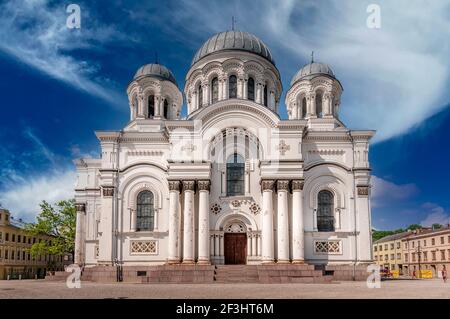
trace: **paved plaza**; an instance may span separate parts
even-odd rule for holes
[[[132,284],[124,283],[104,284],[89,282],[83,282],[80,289],[75,288],[71,289],[67,288],[64,282],[53,282],[40,280],[0,281],[0,299],[15,298],[87,298],[92,299],[115,298],[119,299],[134,298],[212,298],[235,298],[244,299],[249,298],[253,299],[266,298],[311,298],[315,299],[328,298],[365,298],[369,299],[378,298],[450,298],[450,282],[444,283],[436,278],[431,280],[405,280],[385,281],[381,282],[381,289],[368,289],[365,282],[334,282],[330,284],[191,284]]]

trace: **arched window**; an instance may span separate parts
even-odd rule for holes
[[[146,190],[139,193],[137,199],[137,220],[136,231],[152,231],[154,228],[154,197],[152,192]]]
[[[219,91],[219,87],[218,78],[216,77],[212,79],[211,84],[211,99],[212,103],[216,103],[218,100]]]
[[[299,118],[303,118],[305,116],[307,109],[306,111],[307,105],[306,97],[303,97],[300,111]]]
[[[227,196],[231,196],[244,195],[245,193],[245,185],[244,181],[245,173],[245,162],[242,156],[236,153],[235,153],[229,157],[227,161]]]
[[[268,94],[267,83],[264,87],[263,94],[263,102],[264,106],[266,106],[267,108],[268,104]]]
[[[169,109],[168,105],[168,101],[166,98],[164,101],[164,118],[168,119],[166,118],[168,118]]]
[[[152,118],[154,116],[155,106],[155,99],[154,95],[150,95],[148,98],[148,103],[147,118]]]
[[[318,231],[323,231],[325,232],[334,231],[334,215],[333,211],[334,201],[334,196],[330,191],[326,190],[319,191],[318,198],[317,221],[317,227]]]
[[[322,103],[322,93],[317,92],[315,97],[316,113],[317,117],[321,117],[323,116]]]
[[[237,98],[237,78],[235,75],[231,75],[229,78],[229,98]]]
[[[203,103],[203,90],[201,84],[198,87],[198,108],[202,107]]]
[[[247,98],[250,100],[254,101],[255,99],[255,82],[253,78],[251,77],[249,77],[247,85]]]

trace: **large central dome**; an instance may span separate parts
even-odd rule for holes
[[[227,31],[216,34],[207,40],[196,53],[192,61],[191,65],[195,64],[199,60],[208,55],[214,53],[227,50],[240,50],[250,52],[258,55],[266,59],[272,63],[275,64],[269,49],[260,39],[253,35],[246,32],[236,31]]]

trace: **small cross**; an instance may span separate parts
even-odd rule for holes
[[[284,140],[281,140],[278,146],[277,147],[277,151],[278,149],[281,155],[285,155],[286,151],[290,150],[290,145],[287,144],[286,145]]]
[[[232,31],[234,31],[235,27],[236,20],[234,16],[232,16]]]

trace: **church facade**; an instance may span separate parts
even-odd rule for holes
[[[292,80],[286,94],[287,120],[279,117],[280,98],[283,90],[280,75],[269,49],[260,39],[246,32],[229,31],[217,34],[207,40],[195,55],[186,77],[182,94],[171,71],[161,64],[147,64],[138,69],[127,90],[130,114],[130,122],[121,131],[96,131],[101,147],[101,158],[77,159],[76,207],[77,211],[75,262],[87,266],[103,265],[232,264],[293,263],[354,265],[371,262],[371,231],[369,141],[374,134],[372,130],[349,130],[339,119],[340,100],[343,88],[329,66],[313,61],[300,69]],[[181,117],[183,104],[187,105],[187,116]]]

